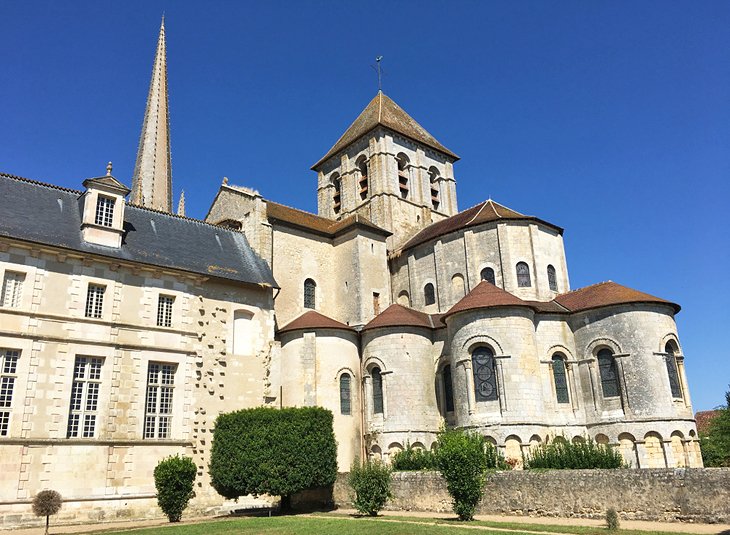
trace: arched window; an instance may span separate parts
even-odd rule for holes
[[[409,158],[403,153],[399,153],[396,157],[398,169],[399,187],[401,199],[407,199],[409,195],[409,179],[408,172]]]
[[[315,309],[316,297],[316,284],[314,280],[310,279],[306,279],[304,283],[304,294],[303,304],[305,308]]]
[[[427,283],[424,288],[424,298],[426,306],[435,304],[435,294],[434,285],[431,283]]]
[[[443,368],[442,374],[444,389],[445,404],[446,412],[453,412],[454,410],[453,385],[452,382],[451,367],[452,366],[448,365]]]
[[[372,382],[373,412],[376,414],[383,414],[383,392],[382,377],[380,368],[374,367],[371,371]]]
[[[472,354],[472,366],[476,401],[490,401],[498,399],[496,372],[496,363],[493,352],[489,347],[482,346],[474,350]]]
[[[339,175],[340,174],[336,173],[332,175],[331,180],[334,189],[333,198],[333,208],[335,214],[339,214],[341,210],[341,180]]]
[[[558,291],[556,272],[554,266],[548,264],[547,268],[547,272],[549,287],[550,291]]]
[[[367,199],[368,195],[369,188],[368,175],[368,163],[364,155],[357,160],[356,164],[360,174],[360,177],[358,183],[359,187],[359,191],[361,200]]]
[[[347,373],[343,373],[340,377],[340,410],[342,415],[351,415],[351,376]]]
[[[679,376],[676,358],[676,345],[671,341],[665,345],[665,360],[672,396],[674,398],[682,398],[682,393]]]
[[[408,293],[405,289],[398,294],[397,303],[403,306],[409,307],[410,305],[410,298]]]
[[[465,285],[464,278],[461,274],[457,273],[452,278],[451,285],[452,283],[452,297],[455,299],[461,299],[465,294]]]
[[[605,348],[598,351],[597,357],[599,368],[603,397],[606,398],[619,396],[619,387],[617,370],[614,356],[610,349]]]
[[[567,380],[564,356],[557,352],[552,358],[552,368],[557,400],[558,403],[569,403],[569,392]]]
[[[253,354],[253,339],[254,335],[253,324],[253,313],[242,310],[238,310],[234,312],[233,345],[233,354],[238,355],[249,355]]]
[[[440,203],[439,187],[438,180],[440,176],[440,173],[436,167],[431,167],[428,172],[429,173],[430,183],[431,198],[432,206],[434,210],[438,210]]]
[[[486,281],[492,284],[496,284],[495,279],[495,274],[494,270],[490,267],[486,267],[480,272],[481,280]]]
[[[516,265],[516,269],[517,277],[518,287],[531,287],[530,272],[528,265],[524,262],[520,262]]]

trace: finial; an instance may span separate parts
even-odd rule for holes
[[[111,176],[112,170],[112,163],[111,161],[107,163],[106,170],[106,176]]]
[[[381,62],[383,58],[383,56],[377,56],[375,59],[376,62],[376,66],[370,66],[375,70],[376,70],[378,77],[378,91],[382,93],[382,76],[383,72],[381,66]]]
[[[223,185],[227,185],[229,180],[227,176],[226,178],[224,175],[222,183]]]
[[[181,193],[179,200],[177,211],[177,215],[181,216],[185,216],[185,194],[183,189]]]
[[[161,23],[161,28],[164,28],[165,18],[165,12],[163,11]]]

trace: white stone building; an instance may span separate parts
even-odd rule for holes
[[[213,421],[220,412],[256,406],[323,406],[333,411],[340,470],[345,471],[357,456],[384,457],[408,445],[430,449],[442,424],[482,432],[519,466],[523,453],[542,441],[591,439],[617,447],[633,467],[702,466],[675,318],[678,305],[608,281],[571,291],[561,227],[487,200],[459,213],[453,164],[459,159],[381,91],[316,165],[318,216],[264,199],[255,191],[223,182],[204,222],[183,217],[184,200],[174,216],[172,205],[164,26],[160,34],[131,191],[111,175],[85,180],[83,192],[0,174],[0,516],[9,526],[27,517],[30,497],[43,488],[57,488],[68,499],[64,514],[98,517],[155,514],[152,469],[165,456],[179,452],[192,456],[199,468],[196,507],[218,503],[208,483],[207,466]]]

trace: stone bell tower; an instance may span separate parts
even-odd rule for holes
[[[335,144],[312,168],[318,175],[318,214],[323,217],[338,219],[357,213],[393,233],[388,242],[388,249],[395,249],[424,227],[458,212],[453,165],[459,158],[438,141],[381,90],[377,94]]]

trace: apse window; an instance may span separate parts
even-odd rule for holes
[[[424,288],[424,297],[425,305],[427,306],[435,304],[436,301],[435,296],[435,291],[433,283],[427,283]]]
[[[480,272],[481,280],[489,282],[489,283],[494,285],[495,283],[495,274],[494,270],[490,267],[486,267]]]
[[[303,292],[303,304],[304,308],[315,309],[316,299],[316,284],[314,280],[310,279],[306,279],[304,283]]]
[[[483,346],[474,350],[472,354],[472,367],[476,402],[498,400],[496,368],[496,361],[494,357],[494,352],[488,347]]]
[[[351,376],[347,373],[343,373],[340,377],[340,409],[342,415],[351,415]]]
[[[518,287],[531,287],[531,282],[529,266],[524,262],[520,262],[516,265],[516,269],[517,277]]]
[[[547,265],[547,273],[549,286],[549,290],[557,292],[558,290],[556,271],[553,265]]]
[[[380,368],[375,367],[371,369],[372,385],[373,409],[374,414],[383,414],[383,382]]]
[[[603,398],[616,397],[620,396],[617,368],[615,358],[611,350],[604,348],[599,351],[597,355]]]
[[[569,403],[569,391],[568,387],[566,369],[564,357],[560,354],[555,354],[552,358],[552,368],[556,394],[557,402],[562,404]]]

